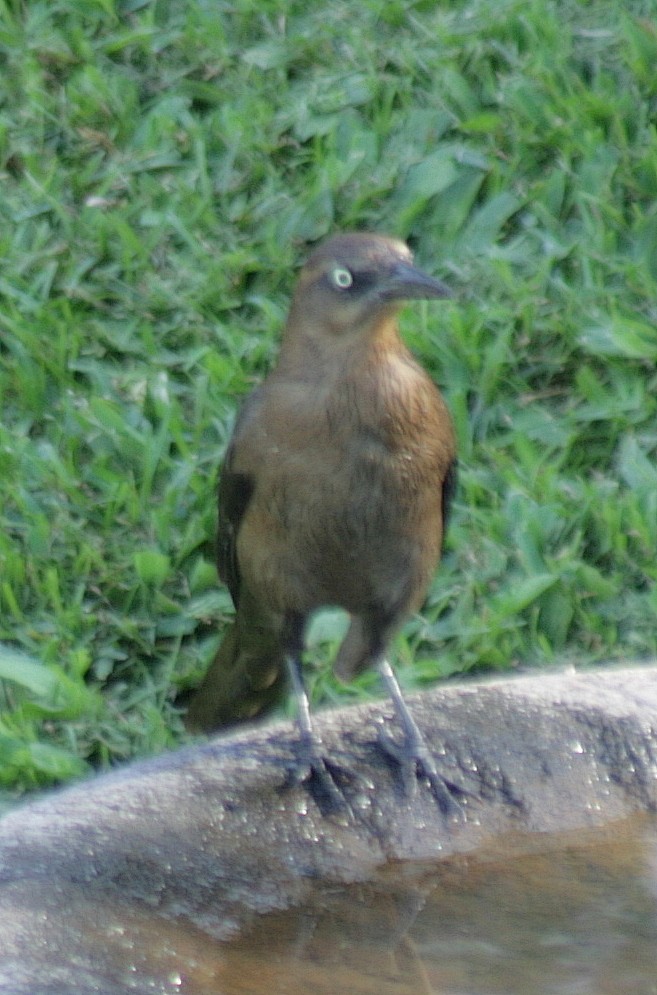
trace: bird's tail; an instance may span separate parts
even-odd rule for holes
[[[270,709],[281,699],[286,687],[286,675],[285,658],[279,633],[269,628],[240,625],[239,617],[228,629],[213,661],[200,687],[192,694],[185,720],[188,729],[208,733],[247,721]]]

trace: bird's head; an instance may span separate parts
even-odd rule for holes
[[[411,252],[403,241],[377,234],[349,233],[335,236],[322,243],[310,256],[300,274],[292,303],[291,324],[312,327],[319,332],[343,335],[353,332],[359,333],[378,324],[383,316],[395,311],[404,300],[416,298],[442,298],[452,296],[446,285],[423,272],[414,265]]]

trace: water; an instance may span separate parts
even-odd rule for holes
[[[537,841],[545,849],[524,854],[522,841],[505,841],[508,848],[444,862],[431,868],[407,866],[389,868],[380,881],[365,887],[320,892],[310,907],[263,919],[229,949],[217,973],[217,992],[316,993],[365,993],[467,995],[643,995],[657,992],[657,841],[653,830],[635,823],[604,834]],[[251,981],[243,986],[246,971]]]
[[[650,995],[657,992],[657,836],[654,824],[643,819],[577,835],[507,839],[489,850],[428,866],[402,865],[387,867],[374,883],[346,888],[319,887],[313,901],[302,908],[255,919],[239,938],[221,945],[182,923],[162,933],[160,925],[147,945],[141,937],[140,950],[148,949],[150,962],[163,959],[164,972],[152,990],[200,995],[308,995],[366,995]],[[140,973],[149,967],[141,958]]]
[[[168,920],[145,908],[127,911],[88,899],[65,909],[66,931],[59,957],[49,951],[48,975],[55,987],[39,987],[39,992],[100,991],[117,995],[128,992],[197,995],[413,995],[657,995],[657,825],[644,817],[594,830],[575,834],[507,837],[487,850],[430,865],[390,864],[369,884],[335,888],[319,883],[311,901],[300,908],[252,919],[231,942],[218,942],[189,922]],[[81,983],[85,970],[95,978]]]

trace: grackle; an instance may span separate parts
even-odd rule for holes
[[[451,417],[437,388],[400,339],[396,315],[405,299],[450,297],[447,286],[417,269],[404,242],[377,234],[347,233],[330,238],[313,252],[300,273],[283,336],[277,365],[247,400],[238,417],[222,470],[219,488],[218,568],[236,606],[236,615],[201,686],[192,697],[186,720],[189,727],[207,732],[251,718],[276,701],[289,679],[296,697],[303,777],[317,777],[329,791],[335,790],[334,766],[313,729],[301,671],[305,626],[313,612],[323,606],[340,606],[350,615],[350,624],[334,665],[335,673],[346,681],[370,665],[379,668],[405,735],[401,747],[385,736],[380,744],[402,769],[409,783],[425,777],[444,813],[458,814],[457,788],[441,776],[402,695],[386,653],[391,638],[407,617],[421,606],[440,556],[456,476],[455,441]]]

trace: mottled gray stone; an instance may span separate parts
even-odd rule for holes
[[[124,992],[135,990],[117,974],[117,954],[127,923],[185,923],[215,938],[229,937],[254,915],[301,902],[318,881],[348,882],[368,879],[390,860],[429,860],[471,850],[506,833],[545,833],[596,826],[655,808],[657,801],[657,667],[648,665],[575,674],[553,673],[444,688],[409,697],[409,703],[438,760],[441,773],[464,788],[463,821],[446,822],[422,782],[411,799],[375,744],[381,727],[398,732],[387,701],[322,714],[316,723],[329,754],[353,773],[344,786],[352,810],[327,815],[304,785],[285,786],[296,740],[295,727],[283,722],[251,729],[103,775],[14,810],[0,820],[0,991],[13,993]]]

